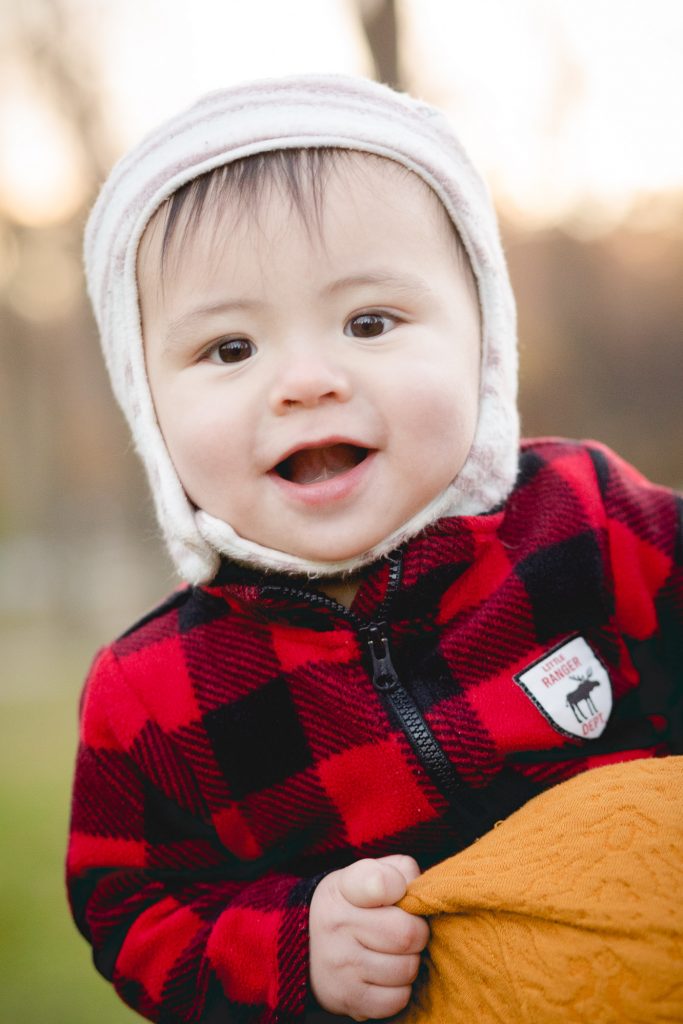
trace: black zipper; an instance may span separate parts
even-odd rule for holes
[[[452,803],[460,789],[460,783],[454,769],[410,693],[401,681],[392,662],[388,637],[388,628],[386,622],[374,622],[361,628],[361,634],[365,637],[371,660],[373,685],[389,705],[426,772],[443,795]]]
[[[455,769],[442,749],[411,694],[401,680],[395,668],[391,655],[388,620],[392,601],[399,589],[402,573],[402,552],[388,556],[389,566],[389,577],[386,594],[375,619],[367,622],[336,601],[316,592],[280,585],[265,585],[261,593],[272,592],[332,610],[352,623],[365,643],[369,654],[373,686],[404,732],[421,765],[436,787],[451,804],[462,791]]]

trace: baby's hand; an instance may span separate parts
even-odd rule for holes
[[[420,875],[418,864],[409,856],[394,855],[375,860],[369,859],[358,861],[323,878],[315,891],[310,908],[310,977],[313,994],[322,1007],[333,1014],[348,1015],[358,1021],[391,1016],[404,1008],[410,999],[412,985],[419,968],[419,955],[429,939],[429,927],[424,919],[407,913],[393,905],[405,895],[408,882]]]

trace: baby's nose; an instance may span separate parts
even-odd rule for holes
[[[347,402],[351,395],[351,388],[348,374],[339,364],[307,347],[305,350],[290,354],[283,358],[271,388],[270,401],[273,411],[280,414],[297,407],[314,407],[322,402],[333,400]]]

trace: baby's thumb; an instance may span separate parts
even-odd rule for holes
[[[349,903],[359,908],[374,908],[393,905],[405,895],[407,884],[405,876],[397,866],[385,860],[364,859],[353,864],[340,872],[339,883],[340,892]]]
[[[399,870],[408,884],[420,876],[421,870],[416,860],[412,857],[408,855],[398,854],[391,854],[378,858],[379,862],[386,864],[390,864]]]

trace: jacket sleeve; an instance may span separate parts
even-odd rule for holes
[[[667,488],[651,483],[636,470],[604,446],[590,441],[589,450],[596,473],[604,510],[614,592],[615,616],[624,635],[628,638],[631,655],[644,680],[666,698],[670,708],[669,722],[674,751],[683,752],[683,496]]]
[[[70,902],[76,925],[93,947],[95,965],[130,1006],[145,1017],[166,1024],[216,1024],[230,1020],[260,1024],[288,1024],[302,1017],[307,996],[308,960],[308,909],[317,879],[298,878],[264,862],[237,857],[219,839],[190,777],[158,735],[152,772],[137,737],[147,716],[123,678],[115,656],[107,649],[96,659],[83,696],[66,876]],[[173,778],[174,800],[158,779],[165,774]]]

